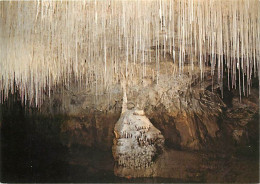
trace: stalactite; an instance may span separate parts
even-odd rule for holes
[[[147,63],[155,62],[152,79],[158,83],[160,79],[160,59],[166,56],[167,52],[171,54],[173,62],[178,62],[179,74],[183,73],[184,66],[188,64],[189,70],[193,71],[196,65],[200,68],[202,80],[208,63],[207,59],[210,55],[211,75],[218,75],[218,82],[223,92],[223,79],[225,67],[228,74],[228,88],[237,88],[236,80],[239,84],[238,88],[240,95],[250,95],[250,88],[253,77],[259,76],[260,42],[260,4],[259,0],[239,0],[235,1],[229,0],[182,0],[126,1],[88,1],[37,1],[33,2],[19,1],[0,1],[0,39],[1,43],[0,60],[0,71],[1,103],[8,97],[9,88],[13,94],[15,90],[13,83],[15,82],[23,100],[40,107],[45,97],[45,90],[50,97],[52,87],[61,83],[69,88],[72,81],[77,81],[80,86],[95,89],[96,99],[101,93],[120,81],[122,71],[130,78],[135,77],[141,79],[147,76]],[[155,61],[152,58],[153,51],[155,56]]]

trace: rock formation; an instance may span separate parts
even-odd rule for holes
[[[113,131],[115,124],[120,117],[121,111],[137,109],[142,109],[151,123],[161,131],[165,139],[165,144],[175,148],[195,150],[200,150],[208,143],[215,139],[220,130],[218,122],[223,116],[223,109],[225,106],[220,98],[212,91],[210,86],[212,81],[210,78],[201,83],[196,80],[198,76],[190,77],[186,74],[181,76],[169,77],[168,70],[173,70],[173,64],[165,61],[160,67],[164,74],[161,74],[161,80],[157,85],[155,79],[146,79],[134,85],[129,80],[127,92],[127,107],[122,107],[122,91],[121,85],[115,85],[113,93],[107,94],[106,93],[99,95],[97,99],[94,92],[86,92],[84,88],[78,88],[75,86],[74,90],[63,89],[58,92],[55,91],[50,100],[46,99],[45,103],[42,107],[43,111],[53,114],[66,114],[69,118],[62,128],[63,132],[71,138],[67,142],[71,141],[71,145],[80,143],[85,144],[83,140],[90,142],[90,136],[93,143],[96,142],[102,148],[110,149],[112,147]],[[68,126],[73,122],[77,122],[82,126]]]
[[[159,130],[153,126],[153,125],[145,115],[143,110],[133,109],[135,110],[127,110],[126,88],[124,83],[123,88],[124,93],[123,100],[122,113],[120,119],[116,124],[114,130],[115,137],[113,141],[113,145],[112,149],[113,155],[115,162],[114,171],[115,175],[123,177],[146,177],[153,176],[154,170],[154,162],[156,161],[156,157],[160,154],[163,149],[164,142],[164,138]]]
[[[184,74],[181,76],[170,77],[169,72],[174,70],[174,66],[167,57],[161,64],[160,68],[162,72],[158,85],[155,79],[143,79],[142,84],[139,80],[135,85],[129,80],[127,91],[127,106],[128,110],[139,109],[143,109],[147,118],[151,121],[152,124],[160,130],[165,139],[165,146],[179,150],[183,149],[188,150],[199,150],[207,148],[220,138],[230,136],[237,142],[241,142],[240,139],[247,136],[247,132],[246,123],[257,117],[259,108],[258,101],[258,89],[251,91],[250,99],[242,98],[243,107],[239,101],[239,94],[230,91],[230,97],[227,97],[228,103],[218,95],[219,86],[215,84],[212,90],[212,78],[209,72],[205,74],[205,78],[203,82],[198,80],[199,77],[196,72],[191,76]],[[118,84],[112,87],[115,89],[110,93],[99,94],[97,99],[94,91],[86,91],[85,88],[79,88],[75,85],[72,90],[66,89],[61,87],[54,91],[50,99],[48,97],[42,107],[42,112],[49,112],[47,115],[63,114],[69,117],[68,121],[64,122],[61,128],[62,132],[62,139],[66,137],[63,142],[67,145],[79,144],[89,146],[94,145],[106,150],[111,149],[113,141],[113,131],[116,123],[120,117],[122,108],[122,87]],[[241,129],[244,132],[241,137]],[[227,107],[228,104],[234,107]],[[228,127],[225,131],[223,127]],[[233,93],[236,98],[231,95]]]

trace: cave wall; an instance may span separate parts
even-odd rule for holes
[[[252,181],[249,176],[241,178],[243,170],[238,171],[240,167],[255,168],[251,178],[256,178],[257,168],[254,163],[259,149],[259,98],[258,80],[252,84],[250,97],[242,97],[241,102],[238,90],[225,91],[226,97],[221,99],[221,89],[216,85],[212,86],[212,78],[209,73],[203,82],[199,80],[197,75],[191,76],[187,74],[177,77],[170,77],[165,74],[158,85],[152,78],[146,78],[127,90],[128,102],[128,109],[138,108],[143,109],[146,115],[153,125],[162,132],[165,139],[165,145],[166,151],[158,158],[155,167],[154,177],[169,177],[183,179],[190,181],[234,181],[233,179],[224,177],[228,173],[240,173],[240,181]],[[94,155],[100,154],[103,159],[105,153],[107,161],[93,161],[95,166],[103,172],[104,166],[110,173],[113,166],[113,161],[111,149],[114,137],[113,129],[121,114],[122,98],[123,94],[120,85],[115,85],[113,93],[108,94],[104,93],[98,96],[72,83],[70,90],[60,86],[52,90],[52,95],[45,100],[41,109],[35,109],[23,106],[18,94],[9,98],[1,107],[2,112],[1,135],[1,149],[5,159],[2,165],[5,170],[4,175],[9,172],[16,173],[18,179],[13,181],[20,181],[23,176],[45,176],[55,178],[51,181],[60,181],[61,173],[70,176],[69,172],[75,172],[75,178],[66,181],[76,181],[77,171],[67,169],[76,163],[80,165],[84,163],[87,167],[82,167],[82,173],[87,173],[89,177],[98,172],[96,168],[89,167],[89,159],[85,164],[82,160],[88,158],[92,160],[98,159]],[[242,155],[242,163],[237,163],[236,155]],[[215,170],[219,170],[219,174],[225,178],[216,178]],[[237,168],[234,172],[232,168],[223,169],[224,165]],[[165,68],[169,68],[170,62],[164,62]],[[227,156],[227,152],[235,152],[235,156],[231,154]],[[249,161],[243,161],[245,157],[249,157]],[[14,155],[19,155],[20,160]]]
[[[220,131],[219,124],[223,114],[223,109],[225,105],[219,96],[210,90],[205,89],[211,84],[211,79],[210,75],[202,84],[198,79],[198,75],[191,76],[184,74],[178,77],[171,77],[162,73],[160,82],[158,86],[152,78],[148,78],[133,86],[127,90],[128,104],[128,109],[138,108],[143,109],[146,115],[157,128],[161,130],[166,140],[166,145],[173,148],[197,150],[203,148],[208,141],[215,139]],[[77,87],[75,83],[75,88],[67,89],[60,87],[56,89],[50,99],[47,99],[41,108],[42,113],[54,115],[57,114],[65,114],[69,118],[61,125],[61,137],[64,143],[69,146],[72,144],[79,144],[87,146],[99,146],[108,150],[112,146],[113,130],[115,124],[119,118],[121,112],[122,100],[122,91],[120,85],[115,85],[112,92],[96,96],[92,93],[89,93]],[[164,63],[165,69],[172,65],[172,62]],[[163,65],[160,69],[163,70]]]

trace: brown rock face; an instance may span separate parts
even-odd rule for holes
[[[186,148],[194,150],[201,149],[208,140],[216,137],[219,130],[218,122],[221,117],[223,107],[225,106],[220,98],[214,93],[205,89],[201,88],[196,84],[192,87],[191,87],[186,84],[191,83],[191,79],[183,77],[182,79],[178,78],[170,80],[165,78],[159,85],[147,87],[139,94],[139,101],[145,99],[146,101],[143,106],[147,115],[153,124],[160,129],[165,137],[166,145],[170,145],[171,147]]]
[[[115,175],[122,177],[152,177],[155,173],[155,169],[154,165],[157,160],[157,156],[162,152],[164,145],[164,139],[160,131],[153,126],[142,110],[128,110],[122,114],[119,120],[116,124],[114,130],[115,136],[112,149],[113,155],[115,161],[115,165],[114,170]]]
[[[209,85],[202,86],[196,82],[196,77],[193,78],[186,75],[174,77],[170,77],[167,75],[161,75],[160,80],[158,84],[150,78],[148,82],[144,80],[141,84],[137,84],[128,88],[127,92],[128,96],[128,109],[133,109],[137,107],[143,109],[150,121],[161,131],[165,138],[165,142],[167,146],[179,148],[185,148],[195,150],[201,149],[206,143],[216,137],[220,129],[218,122],[223,113],[222,110],[225,105],[219,97],[214,93],[205,88]],[[98,142],[104,147],[109,148],[112,146],[114,124],[118,121],[122,107],[122,90],[120,85],[115,85],[113,90],[108,94],[102,94],[97,97],[91,92],[83,91],[86,89],[79,89],[75,88],[58,90],[54,94],[43,106],[44,112],[49,112],[53,114],[66,114],[69,118],[62,128],[64,134],[69,135],[66,144],[75,143],[90,146]],[[56,103],[58,101],[61,103]]]
[[[102,150],[107,150],[111,149],[112,144],[112,140],[114,136],[113,131],[116,120],[120,117],[120,113],[110,114],[98,114],[97,112],[87,115],[89,116],[75,117],[69,117],[69,119],[63,122],[61,126],[61,131],[60,135],[62,143],[68,147],[75,145],[80,145],[90,147],[94,147],[98,148]]]

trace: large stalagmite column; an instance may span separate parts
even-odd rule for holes
[[[164,138],[159,130],[153,126],[153,125],[145,115],[143,110],[127,110],[126,83],[124,79],[123,84],[123,89],[124,93],[123,102],[122,114],[119,120],[116,124],[114,129],[115,137],[113,141],[113,145],[112,150],[115,161],[114,171],[115,175],[123,177],[152,177],[156,173],[155,170],[154,164],[156,161],[156,157],[162,152],[164,144]]]
[[[156,171],[154,165],[156,161],[156,157],[162,152],[164,143],[164,138],[159,130],[153,126],[153,125],[149,120],[144,114],[143,110],[128,110],[122,114],[120,119],[116,124],[114,130],[115,135],[114,142],[112,150],[115,161],[114,171],[115,175],[123,177],[152,177]]]

